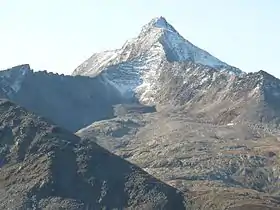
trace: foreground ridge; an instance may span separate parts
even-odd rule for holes
[[[0,119],[1,123],[0,132],[1,136],[0,143],[0,156],[1,160],[0,171],[0,209],[87,209],[185,209],[183,196],[173,188],[159,181],[137,167],[110,153],[93,142],[88,140],[82,140],[78,137],[40,117],[28,112],[24,109],[6,100],[0,100]]]

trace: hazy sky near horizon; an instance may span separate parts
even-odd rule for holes
[[[80,64],[94,53],[99,51],[120,48],[126,40],[137,36],[142,26],[157,16],[164,16],[178,31],[184,37],[197,46],[204,49],[224,62],[237,67],[247,72],[256,71],[262,69],[280,78],[279,58],[280,40],[280,0],[274,0],[150,0],[56,0],[0,0],[0,69],[4,69],[18,64],[29,63],[34,70],[46,70],[61,73],[70,74]]]

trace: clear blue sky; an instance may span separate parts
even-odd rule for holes
[[[34,70],[45,70],[69,74],[82,62],[95,52],[121,47],[125,40],[138,35],[142,26],[157,16],[164,16],[184,37],[197,46],[206,50],[218,58],[247,72],[263,69],[280,78],[279,56],[280,42],[280,0],[274,0],[140,0],[0,0],[0,69],[28,62]]]

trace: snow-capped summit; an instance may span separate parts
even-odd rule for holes
[[[146,31],[147,30],[152,27],[161,28],[159,29],[167,30],[171,31],[175,33],[178,33],[172,25],[170,25],[164,17],[160,16],[161,17],[156,17],[152,19],[149,23],[142,27],[142,32]]]
[[[96,76],[100,74],[111,84],[115,86],[125,95],[130,96],[136,94],[142,102],[149,102],[153,101],[151,93],[156,91],[155,88],[157,81],[161,74],[161,64],[167,62],[192,63],[205,66],[207,68],[213,68],[223,72],[239,75],[243,73],[242,71],[223,62],[213,56],[207,52],[194,45],[182,37],[175,29],[172,25],[168,23],[164,17],[157,17],[152,19],[149,23],[143,26],[140,33],[137,37],[126,42],[120,49],[97,53],[96,53],[83,63],[72,73],[75,75]]]

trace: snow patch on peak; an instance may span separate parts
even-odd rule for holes
[[[216,68],[222,71],[231,72],[238,75],[243,73],[242,71],[223,62],[209,53],[202,49],[194,45],[183,37],[175,30],[173,26],[168,23],[164,17],[157,17],[153,19],[147,24],[143,27],[141,32],[137,39],[133,40],[135,46],[140,45],[140,49],[145,51],[149,50],[155,45],[160,44],[168,61],[172,62],[176,61],[179,62],[183,62],[190,61],[199,64],[205,65],[214,68]]]
[[[181,35],[168,31],[166,31],[163,36],[162,36],[160,41],[166,51],[168,60],[172,61],[176,61],[180,62],[189,61],[200,64],[208,66],[214,68],[226,67],[230,67],[229,65],[221,61],[213,56],[207,52],[197,47],[188,41],[184,39]],[[235,74],[236,73],[241,73],[241,71],[236,70]]]

